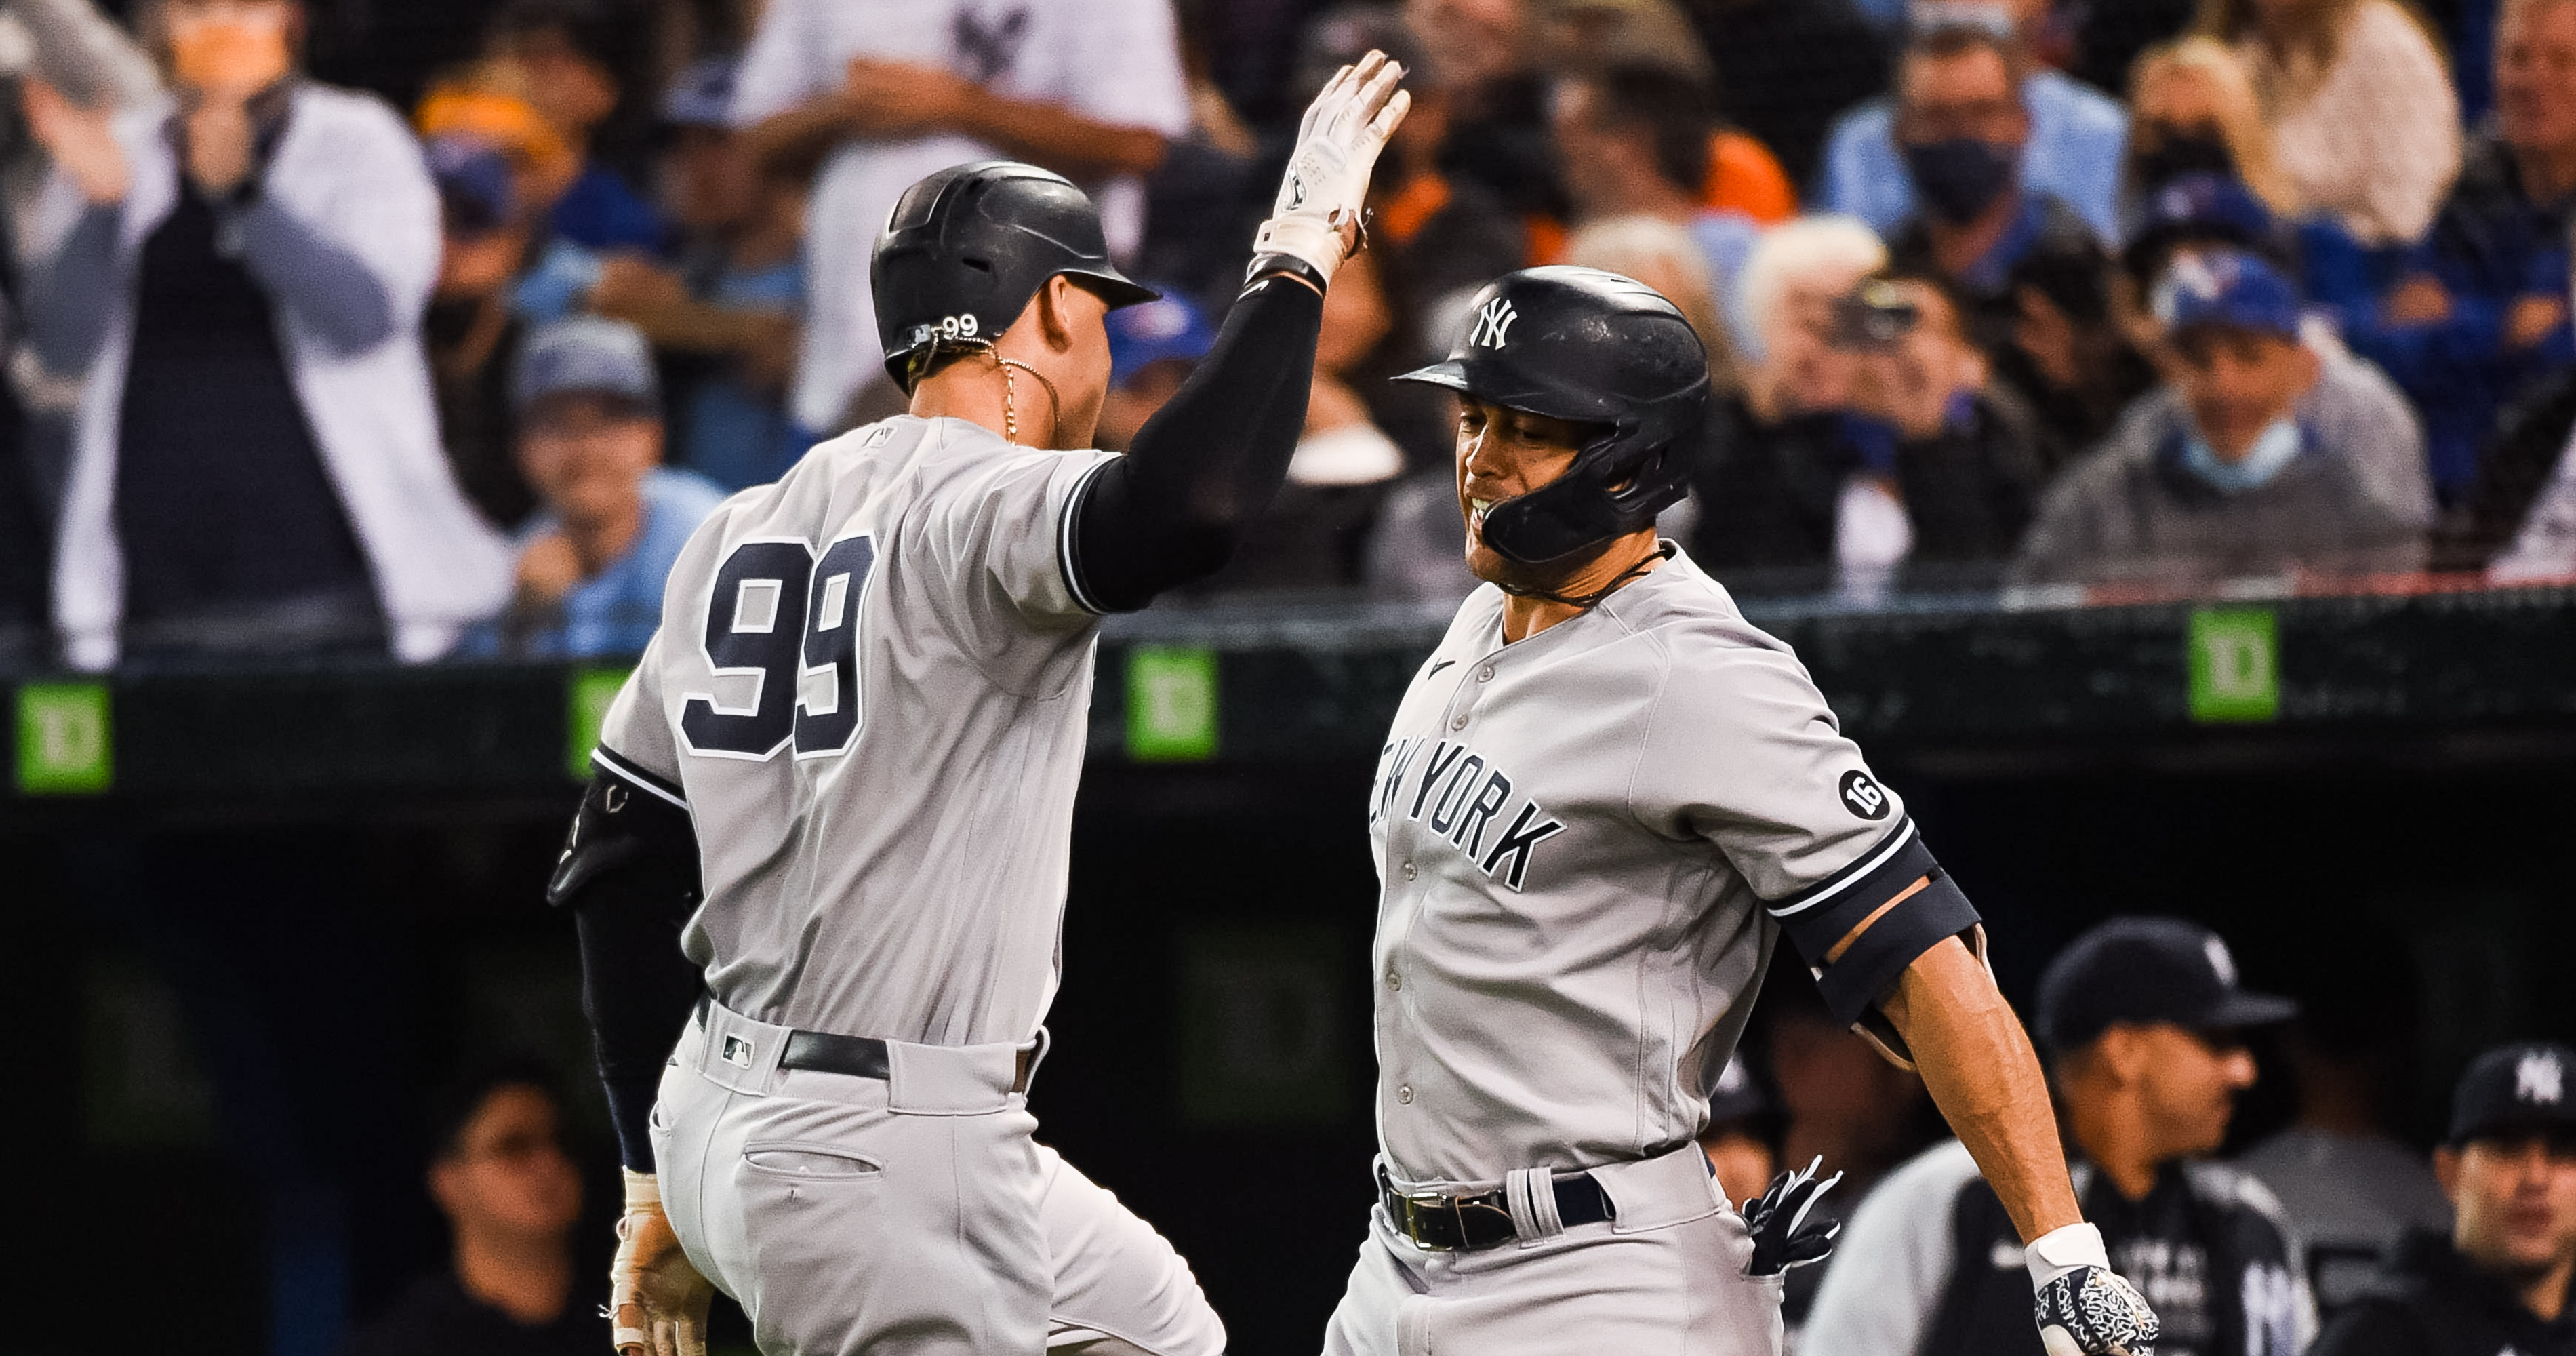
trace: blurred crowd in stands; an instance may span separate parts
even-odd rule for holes
[[[1566,261],[1625,271],[1669,294],[1704,332],[1719,388],[1691,495],[1664,527],[1735,591],[1872,608],[1903,598],[2026,605],[2562,580],[2576,575],[2576,326],[2571,326],[2570,206],[2576,203],[2576,0],[1120,0],[456,0],[476,50],[390,101],[306,75],[313,0],[5,0],[0,65],[18,88],[0,128],[8,369],[0,383],[0,664],[79,667],[323,656],[538,658],[633,652],[651,631],[670,556],[722,494],[779,478],[815,442],[903,409],[880,364],[866,278],[871,239],[903,186],[948,163],[1001,154],[1056,168],[1093,189],[1122,259],[1166,298],[1113,316],[1117,387],[1101,440],[1131,436],[1207,351],[1306,93],[1372,46],[1405,63],[1416,104],[1373,185],[1372,246],[1331,294],[1305,434],[1280,501],[1205,595],[1294,592],[1445,603],[1467,590],[1444,398],[1382,380],[1451,346],[1476,287],[1515,266]]]

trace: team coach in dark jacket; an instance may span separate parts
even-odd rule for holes
[[[2576,1051],[2557,1044],[2521,1043],[2490,1050],[2472,1063],[2456,1089],[2449,1141],[2435,1151],[2435,1170],[2457,1213],[2451,1237],[2419,1230],[2401,1239],[2373,1292],[2339,1314],[2308,1356],[2576,1356],[2576,1316],[2569,1313],[2570,1274],[2576,1274],[2576,1101]]]

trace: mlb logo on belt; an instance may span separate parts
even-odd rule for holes
[[[1495,298],[1484,305],[1479,311],[1475,325],[1469,337],[1469,346],[1499,349],[1505,345],[1508,330],[1517,319],[1517,312],[1506,298]]]
[[[748,1069],[753,1061],[753,1045],[742,1037],[728,1035],[723,1039],[722,1056],[725,1062]]]

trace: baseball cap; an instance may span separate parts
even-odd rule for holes
[[[2241,249],[2224,247],[2182,252],[2173,259],[2153,291],[2152,312],[2170,334],[2205,325],[2270,333],[2295,341],[2299,338],[2301,301],[2297,288],[2277,269],[2259,257]]]
[[[2088,1044],[2113,1024],[2169,1024],[2195,1031],[2226,1031],[2283,1022],[2298,1010],[2291,999],[2244,990],[2231,954],[2219,935],[2197,924],[2168,916],[2116,918],[2082,934],[2049,963],[2040,982],[2037,1009],[2038,1038],[2053,1049],[2068,1050]]]
[[[2576,1049],[2552,1042],[2515,1042],[2488,1050],[2473,1059],[2455,1087],[2448,1140],[2453,1147],[2506,1131],[2576,1129],[2576,1088],[2569,1088],[2570,1076],[2576,1074]]]
[[[648,409],[658,405],[658,383],[649,345],[641,331],[628,323],[585,314],[550,323],[536,330],[527,340],[518,357],[512,388],[514,409],[523,411],[538,401],[554,395],[577,392],[615,397]]]
[[[1972,32],[2003,42],[2015,41],[2019,34],[2018,16],[2012,6],[1992,0],[1916,0],[1905,8],[1905,24],[1908,35],[1918,39],[1947,32]]]
[[[1113,366],[1112,383],[1123,384],[1147,366],[1166,360],[1198,361],[1211,350],[1216,336],[1203,311],[1168,287],[1158,299],[1111,311],[1106,321]]]
[[[511,163],[504,151],[478,138],[451,134],[434,137],[424,147],[424,156],[440,197],[448,227],[464,236],[479,236],[505,225],[517,215],[518,199]]]
[[[734,98],[739,61],[734,57],[719,56],[702,58],[681,71],[665,94],[660,111],[664,122],[674,127],[731,127],[730,111]]]
[[[2123,264],[2135,275],[2143,273],[2147,261],[2168,245],[2180,240],[2221,243],[2270,256],[2282,248],[2279,223],[2269,207],[2242,182],[2230,175],[2197,172],[2174,177],[2153,191],[2141,205],[2138,229],[2122,252]]]

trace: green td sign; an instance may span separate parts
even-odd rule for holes
[[[2276,615],[2270,607],[2203,609],[2192,614],[2189,626],[2189,710],[2192,720],[2203,723],[2261,723],[2277,719],[2280,701],[2279,656]]]
[[[1130,652],[1126,670],[1127,750],[1136,761],[1203,761],[1215,756],[1218,739],[1218,663],[1215,651],[1201,646],[1140,646]]]
[[[108,792],[113,782],[110,693],[104,684],[90,681],[25,684],[17,692],[17,787],[26,795],[87,795]]]
[[[590,754],[597,746],[607,712],[631,673],[630,667],[593,667],[574,668],[567,679],[567,768],[574,780],[586,782],[591,777]]]

